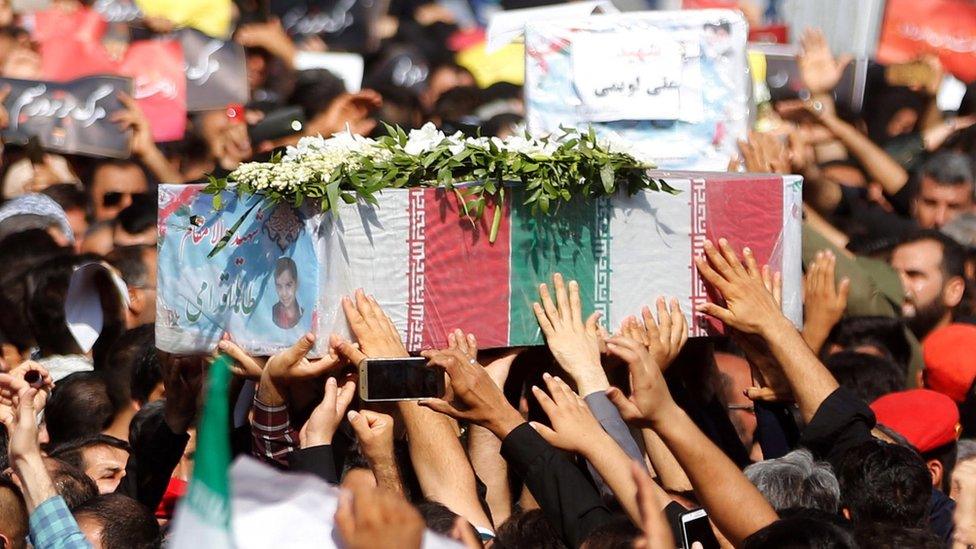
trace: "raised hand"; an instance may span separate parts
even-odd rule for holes
[[[14,398],[26,387],[34,387],[37,391],[34,396],[33,406],[39,414],[44,408],[51,391],[55,384],[48,371],[39,363],[32,361],[25,361],[7,372],[11,379],[9,383],[0,384],[0,410],[9,410],[14,407]]]
[[[400,358],[409,356],[395,326],[376,301],[360,289],[355,292],[354,300],[344,296],[342,306],[351,330],[360,346],[360,350],[365,356],[373,358]]]
[[[801,41],[802,47],[802,53],[796,58],[801,77],[811,94],[822,94],[831,92],[836,86],[840,80],[846,67],[853,58],[849,55],[844,55],[838,58],[834,57],[825,36],[820,30],[808,29],[804,34]]]
[[[326,355],[319,359],[309,360],[307,356],[314,346],[316,337],[313,333],[308,333],[303,336],[291,347],[273,356],[268,360],[264,371],[274,383],[284,385],[315,378],[334,370],[341,363],[333,344],[329,347]],[[338,338],[333,337],[330,342],[334,344],[338,342]]]
[[[501,354],[495,354],[491,360],[485,361],[484,368],[499,388],[503,388],[507,379],[514,361],[524,348],[518,347],[504,350]],[[479,359],[477,339],[472,333],[465,334],[461,329],[455,329],[455,331],[448,334],[448,348],[457,349],[465,355],[472,358]]]
[[[804,338],[815,352],[819,352],[834,326],[841,320],[846,309],[850,286],[850,280],[846,277],[838,284],[835,277],[836,265],[836,258],[831,251],[819,251],[807,272],[804,282]]]
[[[23,380],[8,374],[0,374],[0,389],[9,394],[16,390],[11,399],[11,405],[0,409],[0,421],[6,429],[9,439],[8,445],[9,457],[12,464],[19,459],[23,459],[33,456],[40,457],[40,449],[36,416],[37,411],[34,407],[35,398],[38,390],[23,383]]]
[[[252,357],[230,339],[229,334],[224,334],[218,344],[218,350],[226,354],[232,358],[233,362],[230,366],[232,374],[241,378],[255,381],[259,380],[264,369],[267,363],[267,358],[259,357]]]
[[[637,501],[641,518],[640,524],[643,534],[634,541],[634,549],[655,549],[675,546],[674,539],[666,518],[659,505],[659,501],[655,493],[655,489],[659,489],[644,469],[635,463],[631,463],[631,472],[637,487]]]
[[[383,459],[393,459],[394,445],[394,419],[389,415],[370,410],[355,411],[351,410],[347,415],[358,440],[364,456],[370,463]]]
[[[349,549],[371,549],[379,547],[396,547],[406,549],[419,549],[424,535],[425,523],[419,512],[402,497],[377,489],[356,487],[352,493],[344,492],[340,497],[334,519],[336,528],[342,541],[342,546]]]
[[[646,306],[642,308],[642,315],[644,335],[643,341],[649,352],[662,371],[667,369],[677,356],[688,340],[688,326],[677,299],[671,298],[669,307],[664,297],[659,297],[656,302],[657,320],[655,320],[650,308]]]
[[[423,406],[455,418],[474,422],[489,429],[501,439],[524,421],[520,414],[509,404],[501,390],[475,358],[468,355],[455,348],[438,351],[427,351],[422,353],[429,361],[429,366],[440,368],[447,373],[454,400],[453,404],[441,399],[428,399],[418,402]]]
[[[603,443],[608,441],[607,435],[582,398],[577,395],[564,381],[545,372],[542,377],[550,394],[535,386],[531,387],[533,394],[549,418],[552,426],[550,427],[534,422],[530,424],[547,442],[560,449],[582,454],[587,450],[594,451]],[[610,444],[616,444],[611,439]]]
[[[577,281],[571,281],[566,285],[561,274],[557,273],[552,277],[556,300],[554,304],[547,285],[542,283],[539,287],[541,303],[534,303],[533,308],[548,346],[558,363],[574,381],[580,394],[585,396],[597,391],[605,390],[610,386],[600,361],[601,336],[598,323],[599,313],[592,313],[584,323],[582,317],[582,305]]]
[[[607,396],[619,410],[624,420],[642,427],[651,427],[676,408],[660,369],[641,342],[627,337],[616,336],[610,339],[607,344],[610,352],[624,361],[628,366],[631,378],[632,393],[629,397],[625,396],[619,388],[614,387],[607,391]]]
[[[698,312],[709,314],[732,328],[748,334],[757,334],[764,335],[765,331],[776,328],[777,323],[785,320],[773,295],[768,290],[762,273],[750,249],[744,248],[745,266],[725,239],[720,239],[718,248],[710,240],[705,242],[705,256],[695,258],[699,273],[708,283],[720,292],[726,303],[725,307],[712,303],[705,303],[697,307]]]
[[[347,409],[355,396],[355,382],[348,380],[340,388],[335,377],[329,377],[326,381],[324,395],[320,404],[315,407],[299,433],[299,439],[302,448],[331,444],[334,435]]]

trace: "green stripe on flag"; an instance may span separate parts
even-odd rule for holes
[[[557,215],[532,215],[530,208],[524,205],[525,190],[514,190],[511,212],[511,260],[509,345],[537,345],[544,343],[531,304],[539,299],[537,287],[540,282],[551,283],[552,274],[559,271],[567,281],[575,280],[579,283],[586,315],[593,311],[597,295],[597,266],[609,248],[604,241],[607,223],[600,221],[609,210],[601,200],[575,199],[567,203],[560,203]],[[607,306],[609,297],[607,293],[601,301],[606,301]]]
[[[228,474],[231,455],[229,432],[230,413],[228,392],[231,358],[222,353],[209,367],[207,394],[197,432],[197,448],[193,474],[186,498],[191,510],[204,522],[227,528],[230,522],[230,496]]]

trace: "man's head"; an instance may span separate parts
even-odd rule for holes
[[[149,190],[149,185],[146,177],[141,167],[132,161],[124,160],[107,160],[98,164],[93,171],[89,190],[93,207],[94,222],[115,218],[119,212],[131,204],[133,195],[145,193]]]
[[[745,474],[756,486],[777,512],[794,508],[818,509],[830,513],[836,513],[838,508],[840,493],[839,485],[830,465],[825,462],[816,462],[808,450],[794,450],[780,458],[772,459],[752,464],[744,470]]]
[[[107,435],[102,434],[73,440],[59,445],[50,451],[49,455],[76,467],[84,472],[96,483],[100,494],[114,493],[126,472],[125,467],[129,458],[130,450],[126,442]]]
[[[897,318],[878,316],[853,316],[843,318],[833,329],[824,347],[824,359],[838,352],[849,351],[876,356],[890,360],[906,371],[912,356],[912,349],[905,332],[903,323]]]
[[[20,352],[25,352],[36,344],[27,319],[27,301],[28,295],[27,274],[50,258],[59,255],[67,255],[67,250],[58,245],[46,231],[39,229],[35,229],[12,235],[0,241],[0,265],[4,265],[0,277],[0,310],[5,311],[0,317],[0,328],[6,341]]]
[[[132,197],[129,205],[118,213],[113,234],[113,243],[115,247],[139,245],[148,246],[155,246],[157,242],[157,208],[155,196],[150,194],[139,194]]]
[[[540,509],[534,509],[514,513],[503,523],[497,529],[495,542],[493,547],[499,549],[512,549],[526,547],[542,549],[562,549],[566,546],[561,540],[559,534]]]
[[[910,527],[922,527],[925,523],[932,487],[931,476],[922,458],[910,449],[877,440],[868,440],[848,451],[844,456],[836,474],[841,488],[841,507],[844,514],[856,526],[873,523],[882,523]]]
[[[754,533],[744,540],[743,547],[747,549],[778,549],[786,547],[797,549],[801,548],[818,549],[824,548],[839,549],[854,549],[858,547],[853,535],[845,524],[834,515],[805,509],[797,513],[792,514],[770,524]]]
[[[470,71],[454,63],[444,63],[431,69],[427,82],[427,89],[419,96],[424,108],[431,110],[442,95],[451,89],[464,86],[474,86],[476,82]]]
[[[141,406],[164,398],[165,391],[162,381],[162,369],[155,347],[149,347],[144,349],[134,365],[131,376],[130,388],[132,401]]]
[[[45,466],[58,494],[64,499],[69,509],[73,510],[94,498],[98,495],[98,489],[93,480],[78,468],[60,460],[48,457],[44,457]]]
[[[80,240],[87,230],[88,224],[87,220],[89,211],[89,198],[86,193],[73,183],[59,183],[44,189],[41,193],[51,198],[60,205],[64,211],[76,239]]]
[[[28,512],[19,488],[7,479],[0,477],[0,546],[9,549],[25,549],[28,531]]]
[[[27,302],[27,315],[30,328],[42,356],[81,354],[81,349],[68,327],[65,314],[65,305],[71,276],[79,261],[76,256],[57,256],[34,268],[27,276],[28,297]]]
[[[957,440],[960,433],[960,415],[956,404],[948,397],[940,393],[925,389],[913,389],[886,395],[872,402],[871,407],[879,423],[891,428],[904,437],[913,448],[921,454],[931,475],[931,484],[945,492],[949,492],[949,482],[956,460]]]
[[[904,389],[908,371],[888,359],[858,352],[845,351],[831,355],[824,363],[840,385],[851,390],[865,402],[871,402],[884,395]]]
[[[128,289],[129,303],[126,316],[126,324],[129,329],[155,321],[157,288],[157,266],[158,252],[155,245],[135,245],[116,248],[106,258],[113,267],[118,270]]]
[[[94,372],[77,372],[58,381],[45,408],[45,415],[48,433],[52,444],[56,445],[76,439],[97,435],[107,428],[114,416],[114,409],[108,393],[108,386],[102,376]]]
[[[940,232],[932,230],[923,230],[909,236],[893,250],[890,261],[892,268],[899,274],[906,293],[906,301],[902,307],[903,314],[915,335],[921,339],[933,329],[951,322],[953,310],[962,302],[966,287],[964,276],[965,252],[960,245]]]
[[[148,352],[155,352],[154,324],[145,324],[124,332],[112,346],[105,363],[99,366],[107,383],[111,400],[116,414],[128,409],[138,409],[138,404],[133,401],[132,394],[132,378],[137,364],[143,359],[143,355]]]
[[[924,164],[919,174],[918,185],[912,205],[912,213],[919,226],[925,229],[938,229],[961,214],[973,209],[974,178],[972,164],[965,154],[953,152],[942,152],[935,155]]]
[[[728,353],[715,353],[715,361],[718,369],[729,417],[743,445],[754,460],[762,460],[761,449],[755,436],[757,425],[756,415],[753,402],[743,392],[753,385],[750,365],[745,359]]]
[[[120,494],[105,494],[97,497],[77,509],[73,513],[80,529],[95,549],[156,549],[161,543],[159,527],[151,512],[134,499]]]

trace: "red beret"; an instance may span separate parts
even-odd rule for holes
[[[879,423],[891,428],[903,436],[922,454],[954,441],[958,438],[960,417],[957,405],[944,394],[925,389],[914,389],[890,394],[881,397],[873,402],[870,406],[876,416]]]
[[[925,366],[923,374],[925,387],[944,394],[959,403],[963,402],[976,376],[976,326],[967,324],[952,324],[933,331],[923,342],[923,354]]]

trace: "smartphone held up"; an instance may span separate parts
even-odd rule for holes
[[[359,367],[359,386],[361,399],[368,402],[401,401],[443,397],[445,390],[444,374],[440,369],[427,367],[427,359],[420,357],[388,359],[381,358],[364,360]]]

